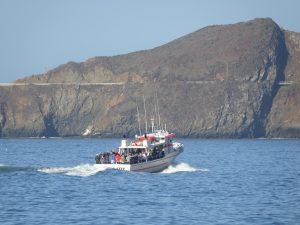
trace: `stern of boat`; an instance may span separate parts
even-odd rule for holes
[[[178,142],[174,142],[173,144],[173,148],[175,151],[179,151],[180,153],[184,152],[184,145],[182,143]]]

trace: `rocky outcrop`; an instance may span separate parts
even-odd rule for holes
[[[159,110],[161,125],[166,124],[168,129],[175,131],[180,137],[225,138],[276,137],[285,133],[279,130],[281,120],[277,112],[281,101],[288,95],[294,95],[296,106],[298,89],[284,94],[278,83],[286,78],[285,74],[294,68],[290,63],[292,57],[290,44],[296,48],[297,34],[288,33],[281,29],[270,19],[257,19],[244,23],[206,27],[162,46],[150,50],[110,57],[96,57],[81,63],[70,62],[46,73],[17,80],[14,85],[0,87],[0,136],[5,137],[44,136],[99,136],[103,137],[120,136],[124,133],[131,136],[139,132],[138,127],[137,106],[140,112],[141,126],[145,132],[145,114],[150,125],[150,115],[157,115]],[[295,113],[293,125],[300,120]],[[293,76],[299,77],[296,71]],[[143,97],[145,100],[145,112]],[[297,135],[293,129],[292,133]],[[284,109],[280,115],[284,114]]]
[[[287,64],[284,71],[286,84],[281,87],[278,92],[274,99],[272,108],[268,116],[268,122],[266,128],[268,138],[269,137],[300,138],[300,34],[295,32],[285,31],[285,36],[286,44],[288,52],[288,57]]]

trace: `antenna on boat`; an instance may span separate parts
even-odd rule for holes
[[[157,126],[158,122],[157,122],[158,114],[157,114],[157,107],[155,103],[155,124]],[[156,128],[156,130],[158,130],[158,128]],[[154,128],[155,129],[155,128]]]
[[[152,129],[152,133],[154,133],[154,118],[155,117],[151,116],[151,121]]]
[[[158,124],[158,129],[160,130],[161,129],[160,118],[159,107],[157,94],[156,93],[156,98],[157,110]]]
[[[145,96],[143,95],[144,108],[145,118],[145,124],[146,128],[145,132],[146,134],[148,130],[147,119],[146,109],[145,102]]]
[[[159,105],[157,94],[156,92],[154,101],[155,115],[155,123],[154,130],[155,128],[156,125],[156,130],[160,130],[162,129],[161,124],[160,118]],[[153,121],[154,123],[154,119],[153,117]],[[151,119],[152,121],[152,118]]]
[[[139,131],[141,137],[141,130],[140,125],[139,112],[137,100],[137,95],[136,97],[136,101],[137,109],[138,119]]]

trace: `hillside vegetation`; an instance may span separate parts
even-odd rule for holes
[[[90,136],[115,137],[124,134],[131,136],[138,133],[137,106],[140,112],[141,126],[145,132],[145,118],[143,97],[145,98],[146,114],[149,126],[151,115],[156,115],[159,108],[161,124],[167,124],[167,128],[182,137],[219,138],[286,137],[300,137],[299,82],[300,39],[298,33],[285,31],[268,18],[230,25],[210,26],[199,30],[159,47],[149,50],[135,52],[128,54],[109,57],[95,57],[81,63],[69,62],[43,74],[31,76],[15,81],[15,85],[0,88],[0,136],[5,137],[48,136],[80,136],[85,133]],[[279,86],[278,81],[294,81],[293,85]]]

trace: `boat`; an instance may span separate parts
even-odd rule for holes
[[[170,133],[165,130],[153,130],[153,128],[151,133],[142,135],[135,135],[135,140],[130,142],[124,135],[120,146],[115,150],[111,150],[107,152],[97,154],[95,158],[96,162],[94,166],[102,170],[113,169],[137,172],[146,172],[155,173],[160,172],[167,168],[171,164],[172,164],[178,155],[184,151],[184,145],[179,142],[172,142],[175,135],[174,133]]]

